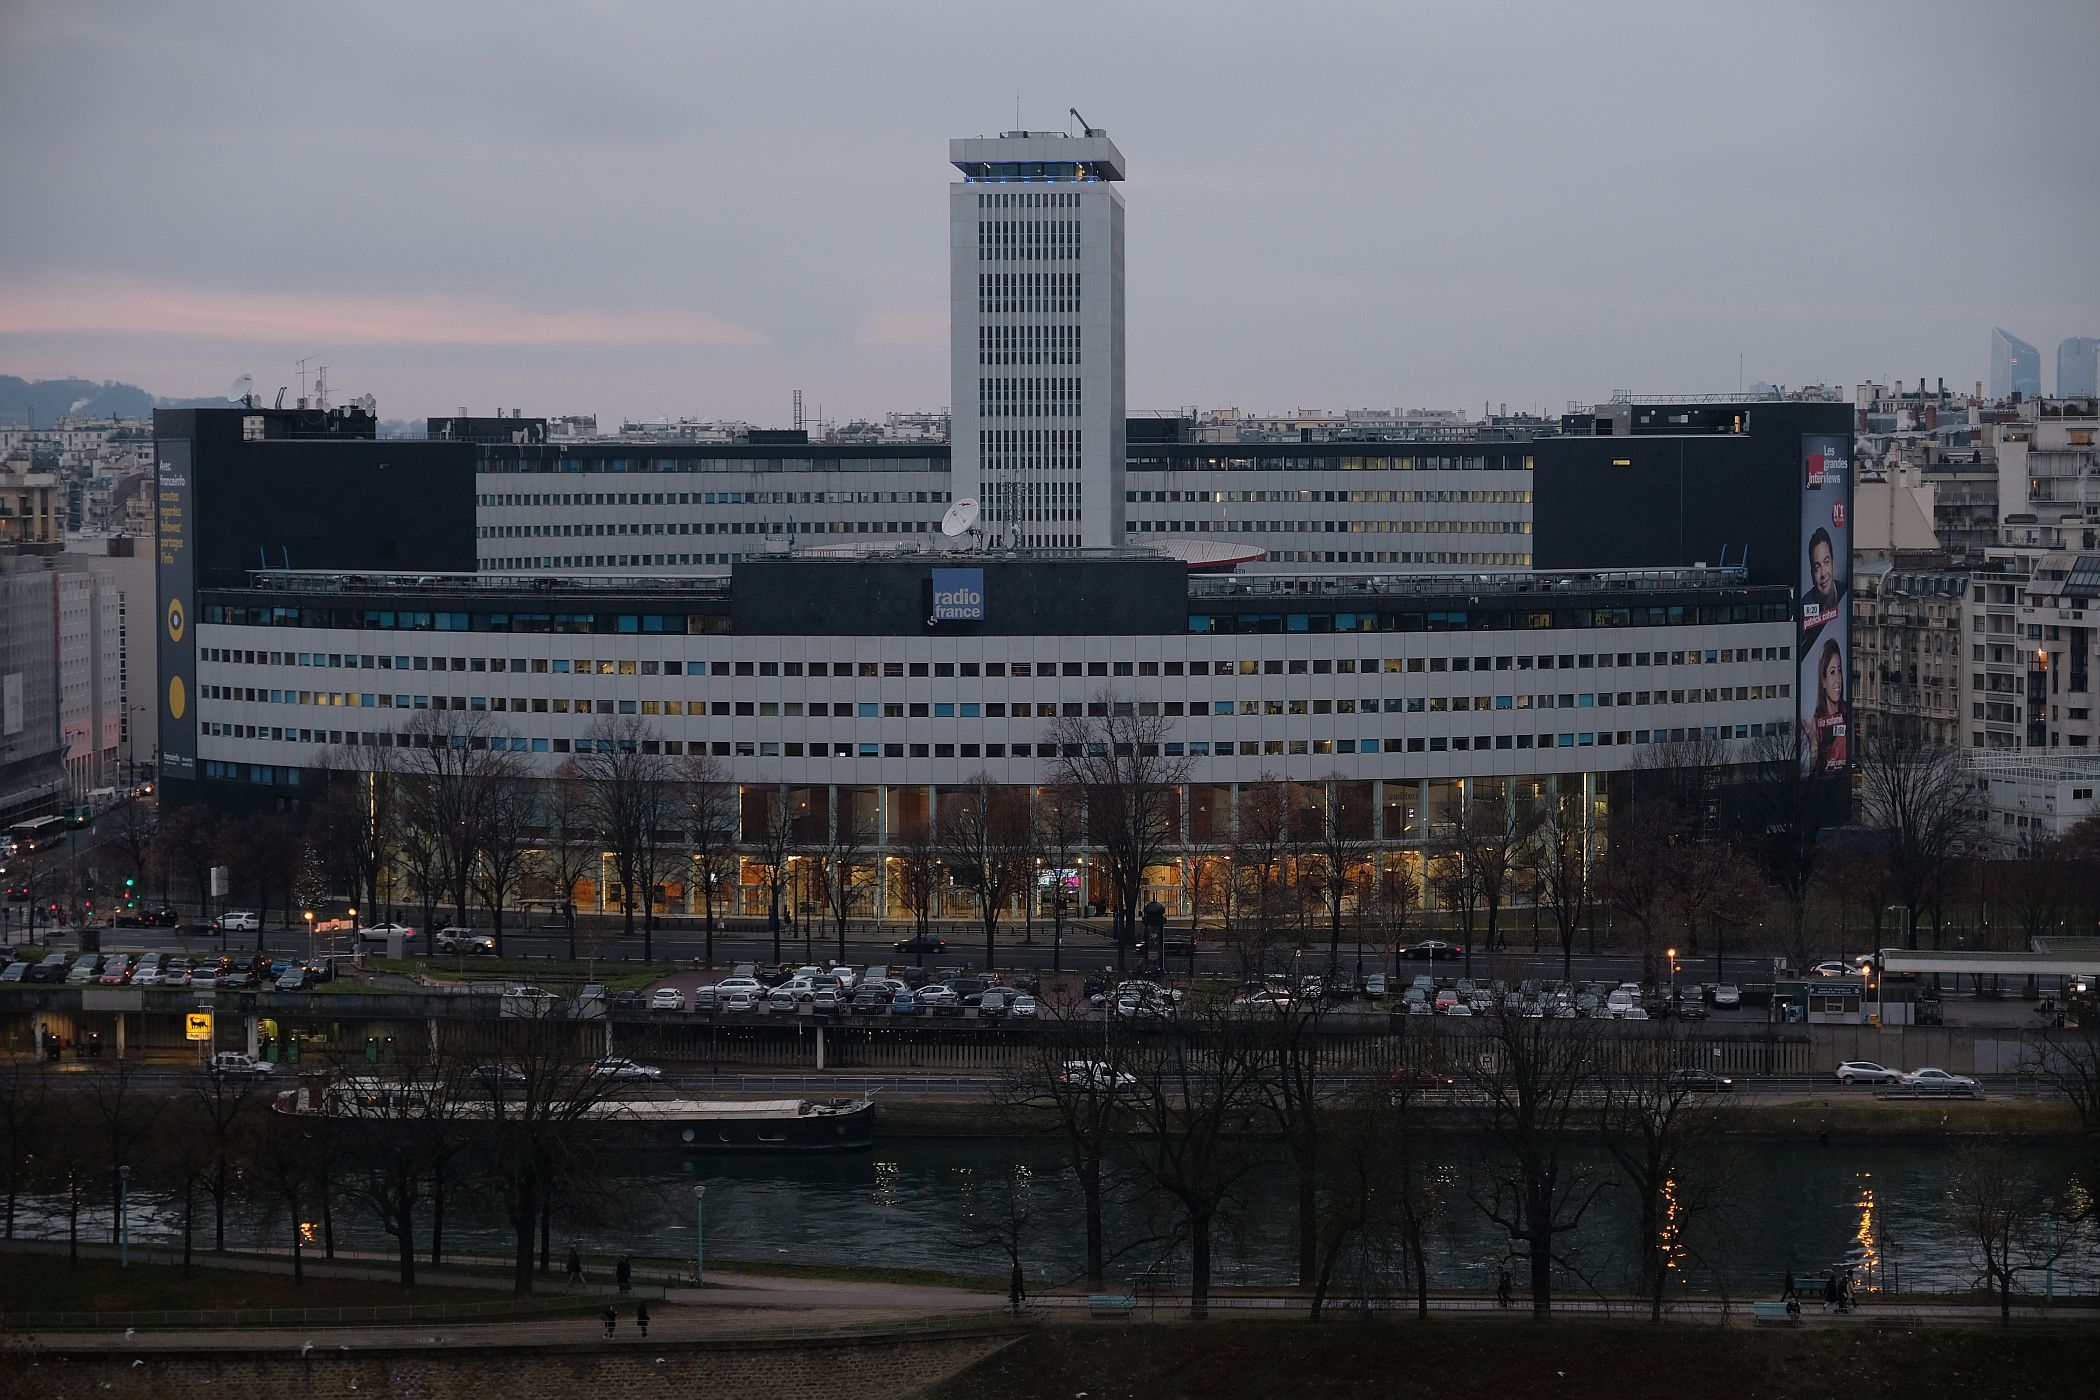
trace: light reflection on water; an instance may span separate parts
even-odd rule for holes
[[[1053,1138],[1023,1140],[886,1138],[870,1153],[815,1156],[637,1156],[614,1178],[592,1224],[556,1228],[591,1251],[682,1257],[691,1247],[693,1183],[707,1184],[707,1247],[711,1261],[793,1259],[863,1266],[991,1273],[987,1255],[958,1252],[956,1224],[969,1192],[1020,1167],[1037,1227],[1029,1249],[1029,1274],[1039,1282],[1072,1278],[1084,1245],[1076,1183]],[[1813,1277],[1850,1265],[1857,1287],[1947,1291],[1971,1286],[1975,1272],[1946,1203],[1948,1146],[1941,1143],[1748,1141],[1731,1150],[1740,1161],[1731,1214],[1722,1222],[1685,1208],[1683,1183],[1670,1183],[1665,1220],[1670,1276],[1685,1290],[1725,1286],[1740,1295],[1777,1296],[1782,1276]],[[1467,1198],[1481,1171],[1471,1145],[1455,1138],[1424,1174],[1442,1208],[1429,1227],[1432,1286],[1491,1289],[1510,1249]],[[1216,1241],[1220,1283],[1287,1283],[1294,1272],[1293,1187],[1282,1161],[1274,1159],[1246,1179],[1231,1224]],[[1585,1274],[1613,1286],[1630,1286],[1639,1276],[1636,1202],[1622,1189],[1606,1193],[1559,1247],[1572,1251]],[[507,1246],[492,1194],[461,1188],[447,1201],[447,1248],[483,1251]],[[149,1193],[135,1192],[130,1206],[131,1238],[138,1243],[179,1243],[179,1210]],[[2087,1231],[2056,1270],[2057,1295],[2100,1292],[2100,1251]],[[392,1244],[368,1209],[353,1201],[337,1208],[334,1233],[344,1248],[387,1250]],[[229,1242],[289,1246],[287,1222],[244,1210],[228,1223]],[[1111,1247],[1152,1230],[1159,1218],[1121,1197],[1106,1212]],[[50,1202],[28,1201],[19,1214],[20,1233],[63,1238],[66,1219]],[[82,1215],[83,1240],[110,1239],[107,1207]],[[209,1204],[201,1201],[195,1233],[201,1248],[212,1237]],[[1142,1269],[1149,1252],[1112,1268],[1117,1278]],[[1603,1171],[1601,1156],[1582,1165]]]

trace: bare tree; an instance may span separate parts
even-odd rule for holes
[[[1351,801],[1358,786],[1337,770],[1320,781],[1316,828],[1306,842],[1318,868],[1319,886],[1329,928],[1329,954],[1326,990],[1333,994],[1339,966],[1341,938],[1345,913],[1357,889],[1356,873],[1373,852],[1368,794]]]
[[[469,875],[472,889],[489,915],[496,954],[504,955],[505,908],[515,901],[536,860],[535,840],[541,818],[542,788],[521,771],[493,771],[485,775],[476,813],[480,830],[475,859]]]
[[[1259,1093],[1290,1158],[1296,1194],[1297,1280],[1300,1287],[1313,1287],[1320,1277],[1320,1197],[1326,1129],[1336,1099],[1347,1085],[1328,1061],[1328,1043],[1323,1031],[1326,998],[1293,997],[1273,997],[1244,1009],[1249,1054],[1257,1060]]]
[[[164,809],[161,818],[161,839],[168,858],[168,868],[179,870],[189,878],[199,900],[203,921],[210,918],[210,872],[224,848],[224,836],[220,822],[214,814],[200,804],[186,804]]]
[[[773,962],[781,960],[781,913],[789,860],[796,848],[796,827],[789,788],[782,782],[759,794],[756,806],[747,812],[744,825],[746,845],[755,861],[765,869],[766,875]]]
[[[382,881],[393,862],[397,824],[393,767],[396,750],[390,747],[354,747],[337,746],[325,752],[321,761],[329,773],[329,787],[316,813],[314,836],[329,870],[356,898],[357,907],[379,918]]]
[[[1753,741],[1750,781],[1744,789],[1747,814],[1757,829],[1757,853],[1764,873],[1786,908],[1789,932],[1788,947],[1795,966],[1804,967],[1811,961],[1806,914],[1819,863],[1821,833],[1833,805],[1833,780],[1814,770],[1809,760],[1813,739],[1805,727],[1793,725]]]
[[[1637,1040],[1621,1046],[1623,1072],[1605,1085],[1597,1114],[1601,1140],[1636,1203],[1634,1237],[1652,1321],[1662,1320],[1667,1279],[1694,1255],[1701,1230],[1713,1221],[1735,1195],[1738,1184],[1730,1165],[1739,1158],[1720,1142],[1722,1096],[1688,1073],[1690,1058],[1677,1022],[1657,1022]]]
[[[1213,1244],[1216,1228],[1237,1200],[1238,1189],[1257,1161],[1249,1138],[1263,1111],[1260,1092],[1263,1059],[1252,1051],[1244,1026],[1219,1012],[1185,1014],[1132,1051],[1130,1061],[1137,1082],[1132,1104],[1137,1127],[1124,1144],[1149,1182],[1178,1206],[1191,1255],[1191,1312],[1206,1315],[1213,1269]]]
[[[625,936],[634,937],[637,894],[644,902],[644,958],[654,957],[647,882],[658,832],[669,824],[668,786],[672,777],[670,766],[658,752],[655,731],[638,716],[609,716],[593,722],[580,743],[572,766],[589,793],[598,832],[611,856],[620,886]]]
[[[1964,753],[1956,749],[1901,751],[1887,748],[1868,753],[1862,768],[1861,815],[1866,825],[1881,834],[1895,899],[1907,912],[1906,947],[1917,948],[1920,917],[1928,908],[1936,911],[1957,859],[1972,850],[1981,834]]]
[[[838,961],[845,962],[848,956],[847,939],[849,920],[861,892],[868,887],[867,874],[877,835],[872,825],[842,803],[834,806],[828,821],[804,850],[821,900],[834,922]]]
[[[706,963],[713,963],[719,883],[734,877],[739,813],[736,786],[730,779],[726,766],[695,743],[684,761],[685,816],[694,878],[699,882],[703,909]]]
[[[2002,1324],[2010,1324],[2012,1293],[2019,1275],[2049,1269],[2062,1257],[2070,1233],[2049,1230],[2045,1223],[2056,1187],[2036,1168],[2032,1148],[1999,1137],[1962,1142],[1955,1150],[1950,1168],[1947,1193],[1953,1223],[1960,1231],[1981,1284],[1997,1296]]]
[[[1232,942],[1238,953],[1242,979],[1252,981],[1267,973],[1287,922],[1291,868],[1298,849],[1293,827],[1290,785],[1266,771],[1253,782],[1241,786],[1236,796],[1230,853],[1232,872],[1229,904]]]
[[[912,917],[919,948],[916,960],[923,966],[925,947],[931,938],[931,919],[942,876],[938,852],[931,827],[923,819],[905,823],[894,836],[891,845],[895,867],[895,889],[899,900]]]
[[[567,934],[567,958],[573,962],[577,956],[576,890],[584,879],[598,871],[600,856],[590,787],[577,772],[572,761],[558,767],[544,790],[544,832],[540,868],[558,893]]]
[[[111,1201],[117,1199],[124,1170],[143,1168],[165,1102],[141,1084],[136,1060],[126,1059],[88,1077],[83,1097],[88,1110],[88,1120],[100,1151]],[[111,1242],[116,1243],[120,1223],[113,1213],[111,1221]]]
[[[979,1179],[974,1171],[965,1186],[958,1216],[962,1244],[969,1248],[996,1251],[1007,1265],[1010,1311],[1019,1316],[1026,1303],[1026,1286],[1023,1257],[1040,1224],[1032,1170],[1017,1157]]]
[[[1576,932],[1591,914],[1595,898],[1593,863],[1599,843],[1589,821],[1588,804],[1579,790],[1558,792],[1543,809],[1537,835],[1532,847],[1536,887],[1540,901],[1550,910],[1563,959],[1562,980],[1572,980],[1572,958]]]
[[[1467,1070],[1472,1086],[1485,1107],[1489,1149],[1484,1167],[1469,1187],[1475,1205],[1527,1257],[1533,1317],[1543,1321],[1550,1317],[1560,1240],[1577,1229],[1606,1182],[1588,1166],[1579,1142],[1590,1127],[1591,1091],[1594,1084],[1591,1021],[1528,1017],[1498,1004],[1478,1024],[1485,1033],[1481,1057]]]
[[[1052,780],[1082,794],[1092,843],[1102,851],[1116,900],[1118,968],[1127,967],[1128,943],[1134,935],[1146,870],[1162,861],[1178,846],[1181,790],[1190,769],[1187,757],[1169,752],[1170,725],[1160,716],[1141,713],[1137,704],[1108,689],[1086,703],[1086,715],[1061,717],[1048,729],[1049,767]]]
[[[452,907],[455,923],[466,925],[474,871],[487,838],[488,806],[495,790],[521,774],[517,756],[511,752],[508,728],[485,712],[415,711],[397,736],[395,750],[400,768],[401,805],[406,827],[414,832],[416,846]]]
[[[1027,793],[996,784],[988,773],[980,771],[967,778],[943,809],[935,837],[941,861],[973,898],[985,941],[986,969],[996,966],[996,933],[1009,901],[1026,890],[1032,871]]]
[[[204,1066],[187,1078],[182,1091],[183,1114],[204,1145],[202,1184],[214,1207],[214,1251],[224,1252],[227,1210],[232,1202],[244,1163],[248,1160],[266,1108],[266,1094],[254,1077],[216,1074]]]

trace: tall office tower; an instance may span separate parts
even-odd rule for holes
[[[1115,184],[1125,178],[1124,157],[1103,130],[1086,128],[1080,136],[1028,130],[950,141],[950,159],[963,178],[951,187],[951,442],[954,494],[978,496],[987,528],[1017,545],[1037,548],[1114,546],[1123,542],[1125,433],[1124,208]]]
[[[2002,329],[1993,327],[1991,344],[1991,393],[1995,398],[2004,399],[2017,392],[2027,399],[2041,398],[2040,354],[2035,347]]]
[[[2057,351],[2056,393],[2058,397],[2093,397],[2100,394],[2100,340],[2092,337],[2070,337],[2061,342]]]

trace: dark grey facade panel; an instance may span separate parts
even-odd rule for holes
[[[997,559],[983,556],[931,555],[904,559],[828,559],[794,558],[745,560],[736,567],[732,589],[732,631],[744,634],[909,636],[948,633],[1022,636],[1161,635],[1185,632],[1189,609],[1185,566],[1172,560]],[[932,587],[935,570],[982,571],[981,619],[936,619]]]

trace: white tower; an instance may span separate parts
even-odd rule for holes
[[[963,178],[951,187],[951,444],[954,494],[978,496],[987,527],[1017,545],[1034,548],[1115,546],[1123,542],[1125,430],[1123,246],[1122,155],[1103,130],[1088,128],[1081,134],[1021,131],[950,141],[950,159]]]

